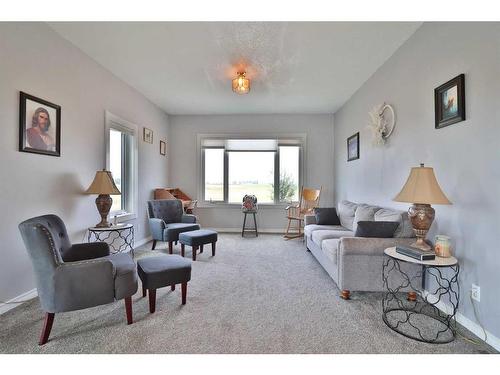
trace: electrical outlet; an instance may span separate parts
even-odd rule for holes
[[[471,297],[478,302],[480,302],[480,287],[474,284],[472,284],[471,293]]]

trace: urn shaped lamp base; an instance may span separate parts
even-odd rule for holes
[[[435,211],[430,204],[419,204],[415,203],[409,208],[408,212],[417,240],[412,246],[419,248],[425,251],[429,251],[433,249],[425,240],[426,235],[434,219],[435,215]]]
[[[101,217],[101,221],[97,224],[94,226],[98,228],[104,228],[109,227],[112,225],[107,221],[107,217],[109,213],[110,209],[112,205],[112,199],[110,195],[108,194],[99,194],[95,201],[97,208]]]

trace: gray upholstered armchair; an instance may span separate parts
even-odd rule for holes
[[[154,200],[148,201],[148,209],[150,229],[153,239],[152,249],[155,249],[157,241],[161,241],[168,242],[169,252],[171,255],[173,251],[173,242],[177,242],[179,238],[179,234],[183,232],[197,230],[201,228],[196,222],[196,216],[188,214],[184,214],[182,203],[180,200],[166,200]]]
[[[45,322],[38,344],[43,345],[48,341],[54,318],[55,313],[78,310],[105,304],[124,298],[128,325],[132,323],[132,303],[131,296],[137,292],[137,272],[135,263],[128,253],[110,255],[108,244],[103,242],[87,243],[72,245],[69,240],[65,226],[62,220],[56,215],[44,215],[27,220],[19,224],[19,229],[33,265],[41,307],[45,312]]]

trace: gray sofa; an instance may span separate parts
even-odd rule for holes
[[[359,204],[347,201],[343,201],[338,204],[337,211],[341,225],[318,225],[314,215],[305,215],[305,230],[304,228],[306,246],[335,282],[340,290],[342,298],[349,299],[351,291],[366,291],[375,292],[384,291],[382,275],[382,270],[385,248],[400,245],[410,245],[415,241],[413,229],[407,213],[391,209],[364,204]],[[358,221],[396,221],[400,223],[393,238],[370,238],[354,237]],[[419,271],[418,266],[404,264],[405,271],[412,275]]]

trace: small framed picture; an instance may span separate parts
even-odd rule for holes
[[[164,156],[166,155],[166,142],[165,142],[161,140],[160,141],[160,154]]]
[[[347,139],[347,161],[351,161],[354,160],[359,159],[360,155],[359,142],[359,132],[358,132]]]
[[[152,144],[153,142],[153,131],[150,129],[144,127],[143,132],[143,141]]]
[[[434,90],[435,95],[435,128],[437,129],[445,127],[465,120],[465,93],[464,74],[461,74],[440,86]]]
[[[55,156],[60,156],[61,112],[61,107],[57,105],[20,91],[20,112],[19,135],[19,151]]]

